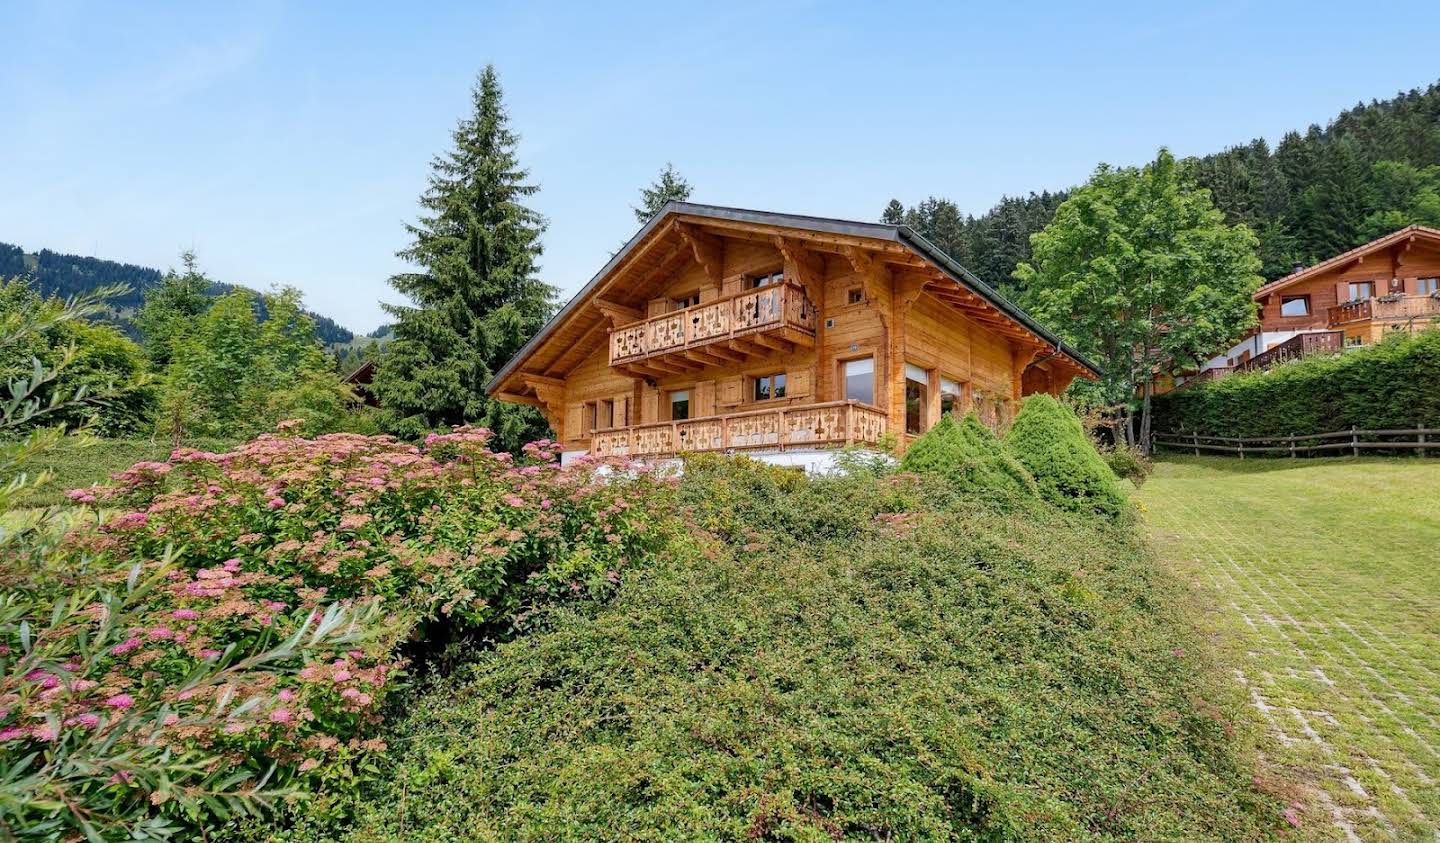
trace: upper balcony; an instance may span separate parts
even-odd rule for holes
[[[641,366],[681,361],[688,367],[742,361],[749,356],[813,345],[816,325],[816,311],[802,286],[786,282],[734,294],[616,328],[610,334],[610,366]]]
[[[1404,295],[1360,299],[1328,308],[1328,320],[1331,328],[1348,323],[1373,320],[1392,321],[1415,319],[1426,320],[1440,318],[1440,299],[1430,295]]]

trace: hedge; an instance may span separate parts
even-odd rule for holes
[[[1154,403],[1154,429],[1158,432],[1196,432],[1209,435],[1255,437],[1301,435],[1349,429],[1404,429],[1440,426],[1440,331],[1432,330],[1413,335],[1395,335],[1376,345],[1335,355],[1311,357],[1263,371],[1238,375],[1159,396]]]

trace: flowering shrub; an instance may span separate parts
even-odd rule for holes
[[[381,705],[406,668],[399,648],[430,620],[507,635],[540,603],[602,599],[612,594],[627,570],[680,533],[669,528],[667,485],[623,466],[598,483],[599,461],[561,470],[552,442],[533,443],[519,460],[487,449],[488,432],[466,428],[430,436],[421,448],[384,437],[335,434],[306,440],[285,423],[280,435],[264,435],[226,454],[177,449],[168,462],[142,462],[114,476],[111,485],[71,491],[72,502],[95,508],[95,519],[69,533],[48,553],[28,592],[0,620],[0,757],[5,767],[27,757],[9,782],[0,817],[12,829],[84,830],[95,817],[151,837],[257,806],[310,782],[367,776],[369,754],[385,748],[374,736]]]

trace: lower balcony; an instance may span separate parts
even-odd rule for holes
[[[768,410],[761,410],[593,431],[590,453],[599,456],[668,457],[687,452],[806,449],[878,443],[886,431],[886,416],[879,408],[854,401],[838,401]]]

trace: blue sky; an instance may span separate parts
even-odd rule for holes
[[[212,277],[262,288],[283,282],[301,288],[310,306],[362,332],[382,321],[378,301],[398,298],[387,286],[433,155],[444,149],[479,68],[492,61],[501,75],[522,161],[542,188],[533,205],[550,220],[542,275],[569,298],[637,227],[630,209],[641,187],[669,160],[695,185],[695,201],[873,220],[892,196],[910,203],[935,193],[981,213],[1002,196],[1083,182],[1096,163],[1140,164],[1165,144],[1179,154],[1201,154],[1327,119],[1343,108],[1440,79],[1432,51],[1406,48],[1422,32],[1440,36],[1440,4],[1213,3],[1112,5],[934,4],[767,2],[621,4],[469,3],[94,3],[0,0],[0,64],[0,240],[164,267],[192,245]]]

